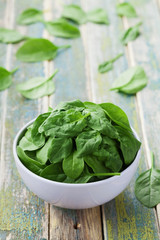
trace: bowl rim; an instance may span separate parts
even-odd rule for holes
[[[122,176],[128,173],[130,169],[135,164],[139,162],[141,153],[141,146],[137,153],[135,158],[131,164],[117,176],[112,176],[107,179],[101,180],[95,182],[83,183],[67,183],[59,182],[47,179],[35,174],[26,167],[23,164],[19,158],[17,154],[16,148],[20,137],[22,134],[26,129],[29,126],[37,119],[35,118],[34,118],[23,126],[18,132],[15,137],[13,143],[13,153],[15,161],[23,170],[38,180],[48,183],[53,184],[59,186],[77,188],[77,187],[82,188],[82,187],[84,188],[90,186],[94,186],[103,184],[115,181],[119,179]],[[133,133],[137,140],[140,141],[140,140],[135,130],[134,130],[132,126],[131,127]]]

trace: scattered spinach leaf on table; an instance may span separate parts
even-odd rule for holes
[[[88,23],[86,22],[91,22],[99,24],[104,24],[109,25],[109,20],[107,14],[105,10],[101,8],[95,9],[86,13],[80,6],[72,4],[68,5],[65,5],[62,13],[62,17],[72,21],[80,25],[81,24]]]
[[[61,49],[69,48],[71,46],[69,45],[59,46],[55,46],[53,43],[46,39],[43,39],[38,38],[34,39],[30,39],[25,42],[18,50],[16,53],[16,56],[18,60],[25,62],[37,62],[41,61],[54,59],[57,55],[58,50]]]
[[[135,9],[130,3],[126,2],[123,2],[125,3],[120,3],[116,5],[116,9],[117,15],[123,17],[121,16],[125,16],[129,18],[133,18],[137,17],[137,14]]]
[[[140,143],[134,136],[130,127],[128,119],[125,113],[118,106],[108,103],[97,104],[90,102],[82,102],[79,100],[75,100],[70,102],[62,102],[54,109],[49,108],[49,111],[38,116],[31,126],[30,125],[18,143],[17,153],[22,162],[29,169],[33,172],[45,178],[55,181],[67,183],[83,183],[97,181],[116,175],[117,175],[133,162],[140,147]],[[37,169],[35,162],[39,164]],[[28,159],[28,166],[26,163],[26,159]]]
[[[45,22],[45,26],[49,33],[54,36],[64,38],[76,38],[80,37],[80,33],[79,29],[75,26],[69,23],[65,20],[60,19],[58,20],[57,20],[53,22],[49,21],[51,22]]]
[[[17,30],[4,28],[0,28],[0,42],[5,43],[17,43],[24,40],[28,39],[28,37],[26,36],[21,35]]]
[[[87,15],[87,21],[100,24],[104,24],[108,25],[110,24],[109,19],[105,10],[100,8],[96,9],[93,10],[88,12]]]
[[[83,24],[87,22],[87,18],[86,14],[80,6],[72,4],[68,5],[65,5],[62,13],[62,17],[73,21],[77,23],[78,24]]]
[[[117,60],[122,56],[123,56],[123,53],[118,54],[115,58],[114,58],[108,61],[106,61],[98,66],[98,70],[100,73],[104,73],[109,71],[113,69],[113,63]]]
[[[117,90],[124,93],[129,94],[134,94],[141,90],[147,85],[148,81],[148,79],[145,72],[143,68],[139,66],[135,66],[128,69],[122,73],[120,75],[115,81],[113,84],[111,89],[109,90]]]
[[[42,22],[44,21],[43,16],[43,11],[37,9],[31,8],[25,10],[18,16],[17,21],[17,23],[21,25],[27,25],[38,22]]]
[[[155,168],[154,165],[154,157],[153,153],[151,154],[152,158],[152,164],[150,169],[140,174],[140,175],[137,179],[135,185],[135,194],[137,199],[145,206],[149,208],[155,207],[159,202],[160,204],[160,170]]]
[[[0,67],[0,91],[4,90],[8,88],[9,88],[12,83],[12,75],[19,69],[17,68],[11,71],[9,71],[2,67]]]
[[[139,28],[142,24],[142,22],[140,22],[134,26],[129,28],[125,31],[123,32],[120,38],[120,40],[123,45],[127,45],[128,43],[129,42],[134,40],[140,35],[140,31]]]
[[[35,99],[40,98],[44,96],[48,96],[52,94],[55,90],[55,88],[54,83],[52,79],[56,74],[59,71],[57,70],[47,79],[43,77],[38,77],[32,78],[25,82],[21,83],[17,85],[17,90],[26,98],[31,99]]]

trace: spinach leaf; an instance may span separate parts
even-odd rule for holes
[[[82,24],[87,22],[87,17],[86,13],[82,10],[82,8],[76,5],[72,4],[68,5],[65,5],[62,13],[62,17],[73,21],[77,23],[78,24]]]
[[[44,135],[38,132],[39,126],[48,118],[51,113],[49,112],[46,113],[40,114],[36,119],[33,124],[33,125],[31,129],[31,133],[32,141],[33,141],[35,145],[41,145],[43,141],[44,143],[45,139]]]
[[[94,156],[88,156],[90,155],[86,156],[85,155],[84,160],[87,164],[93,171],[95,173],[103,173],[108,172],[108,169],[105,167],[104,162],[100,161]]]
[[[71,154],[73,147],[73,143],[71,138],[54,138],[53,137],[52,142],[48,150],[48,159],[49,159],[51,163],[56,163],[61,161],[65,158],[66,158]]]
[[[145,206],[149,208],[154,207],[159,203],[160,203],[160,170],[155,168],[154,165],[154,158],[152,153],[152,164],[151,169],[148,170],[142,173],[137,179],[135,185],[135,194],[137,199]]]
[[[17,68],[15,69],[11,71],[11,72],[2,67],[0,67],[0,91],[4,90],[8,88],[9,88],[12,83],[12,75],[19,69]]]
[[[99,9],[95,9],[87,13],[87,20],[90,22],[101,24],[104,24],[109,25],[109,21],[106,11],[104,9],[98,8]]]
[[[111,138],[116,138],[118,137],[116,131],[114,127],[111,123],[111,122],[106,116],[105,112],[97,105],[97,107],[96,105],[97,111],[92,107],[83,111],[83,113],[88,114],[90,113],[90,115],[88,119],[88,124],[87,124],[91,129],[96,130],[105,135],[109,136]],[[99,117],[97,119],[97,113]]]
[[[114,58],[99,65],[98,70],[100,73],[104,73],[109,71],[113,69],[113,63],[117,60],[122,56],[123,56],[123,53],[118,54],[115,58]]]
[[[40,175],[40,174],[42,171],[44,167],[44,166],[40,164],[40,163],[33,159],[27,156],[23,149],[19,146],[17,146],[17,153],[18,155],[25,167],[27,167],[29,170],[38,175]]]
[[[123,163],[120,155],[116,146],[107,146],[106,148],[109,154],[110,155],[106,158],[105,163],[106,168],[110,169],[113,172],[119,172],[122,168]],[[132,160],[133,162],[133,159]]]
[[[75,150],[74,152],[70,154],[67,158],[64,158],[63,163],[63,169],[64,173],[68,176],[67,177],[74,179],[78,178],[81,174],[84,168],[84,162],[83,158],[79,157],[78,156],[77,152]]]
[[[25,42],[18,50],[16,53],[16,56],[18,60],[25,62],[37,62],[41,61],[54,59],[57,55],[58,49],[63,48],[68,48],[71,46],[67,45],[58,47],[53,44],[53,43],[46,39],[42,39],[37,38],[33,39],[30,39]]]
[[[139,28],[142,24],[142,22],[140,22],[134,26],[129,28],[125,31],[123,32],[120,38],[120,40],[123,45],[127,45],[128,43],[129,42],[135,40],[140,34]]]
[[[141,90],[147,85],[148,79],[145,72],[143,68],[139,66],[135,66],[135,67],[130,68],[124,72],[117,78],[113,84],[112,88],[109,90],[117,90],[124,93],[129,94],[134,94]]]
[[[118,15],[122,17],[123,16],[125,16],[129,18],[133,18],[137,17],[137,14],[134,8],[130,3],[126,2],[118,4],[117,4],[116,8],[117,14]]]
[[[80,157],[85,156],[91,154],[92,154],[92,152],[96,150],[100,144],[102,140],[102,138],[99,132],[97,131],[92,130],[90,131],[83,132],[78,135],[76,139],[76,145],[78,153],[78,154]]]
[[[17,43],[24,40],[28,39],[28,37],[22,35],[16,30],[4,28],[0,28],[0,42],[5,43]]]
[[[93,177],[90,173],[88,169],[87,165],[84,165],[84,167],[83,171],[79,177],[75,180],[74,179],[74,183],[86,183],[90,181]]]
[[[25,10],[18,16],[17,21],[17,23],[21,25],[28,25],[33,23],[45,21],[43,19],[43,12],[39,10],[32,8],[30,8]]]
[[[121,108],[111,103],[101,103],[103,104],[98,104],[102,107],[109,118],[118,125],[126,129],[127,130],[132,131],[130,127],[130,126],[127,115],[125,113]]]
[[[70,109],[65,112],[64,111],[58,112],[52,112],[52,113],[48,119],[40,126],[39,131],[41,132],[45,132],[46,137],[47,136],[66,137],[74,137],[76,136],[86,127],[87,123],[86,118],[87,118],[89,114],[83,115],[79,112],[75,110],[71,109]]]
[[[101,24],[104,24],[109,25],[109,20],[107,14],[105,10],[100,8],[92,10],[87,13],[79,6],[72,4],[68,5],[66,5],[62,13],[62,17],[73,21],[80,25],[81,24],[83,24],[89,21],[90,22]]]
[[[45,178],[51,180],[59,182],[63,182],[66,178],[66,176],[63,171],[62,166],[62,164],[60,163],[53,163],[51,164],[44,169],[41,173],[40,176]]]
[[[119,136],[120,146],[124,159],[125,164],[127,165],[131,164],[131,163],[135,158],[139,149],[141,144],[134,136],[132,132],[127,131],[127,130],[122,128],[119,126],[115,126],[116,130],[117,129]],[[129,151],[127,150],[130,149]]]
[[[45,137],[44,139],[43,134],[39,141],[35,142],[34,141],[31,135],[31,128],[29,128],[21,140],[20,139],[19,146],[25,151],[32,151],[36,150],[40,148],[44,145],[45,141]]]
[[[49,33],[54,36],[64,38],[76,38],[80,37],[80,32],[78,28],[77,27],[70,24],[67,21],[63,20],[64,21],[60,20],[56,20],[58,21],[50,22],[45,22],[45,26]]]
[[[38,77],[32,78],[26,82],[21,83],[17,85],[17,90],[25,97],[29,99],[34,99],[41,98],[41,97],[50,95],[55,91],[55,87],[53,82],[52,79],[56,74],[59,71],[57,70],[47,79],[42,77]]]
[[[46,163],[48,159],[48,153],[50,148],[51,148],[53,138],[52,140],[51,136],[46,142],[44,146],[40,149],[36,151],[36,157],[38,161],[42,164],[46,164]]]
[[[81,112],[85,107],[84,103],[79,100],[72,100],[74,101],[60,102],[55,109],[58,110],[68,110],[73,108],[74,109]]]

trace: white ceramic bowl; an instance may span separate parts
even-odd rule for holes
[[[13,152],[17,168],[21,177],[28,188],[39,197],[44,200],[52,204],[63,208],[78,209],[82,209],[94,207],[105,203],[113,199],[123,191],[127,186],[130,182],[137,169],[140,157],[140,150],[139,150],[135,159],[129,167],[122,171],[120,176],[114,176],[107,179],[95,182],[88,183],[82,184],[76,184],[62,183],[48,180],[37,175],[33,173],[24,166],[21,162],[17,155],[16,148],[18,141],[22,137],[24,132],[29,125],[33,123],[34,119],[25,125],[17,134],[14,140],[13,147]],[[135,131],[132,129],[135,136],[139,141],[139,139]]]

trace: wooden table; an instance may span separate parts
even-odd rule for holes
[[[49,39],[57,45],[66,44],[72,44],[71,48],[58,55],[54,61],[28,64],[17,61],[15,57],[15,52],[21,44],[0,44],[0,65],[8,69],[19,68],[15,75],[12,86],[8,90],[0,92],[0,239],[23,240],[29,239],[34,240],[46,239],[50,240],[123,240],[155,240],[159,239],[160,209],[159,204],[154,210],[143,207],[136,199],[134,193],[134,186],[135,180],[139,174],[150,166],[150,149],[155,153],[156,165],[160,168],[160,82],[160,5],[160,1],[148,0],[131,0],[132,4],[136,7],[139,17],[143,21],[141,37],[124,48],[119,41],[119,36],[123,29],[136,23],[139,19],[122,19],[116,16],[115,10],[116,0],[34,0],[0,0],[0,26],[17,29],[22,33],[34,37],[44,37]],[[136,175],[126,190],[112,201],[96,208],[83,210],[70,210],[57,208],[43,201],[30,192],[21,181],[14,162],[12,151],[12,145],[15,134],[27,122],[46,110],[49,105],[53,107],[62,100],[78,99],[89,100],[97,103],[110,101],[122,107],[129,117],[130,122],[139,134],[143,144],[141,161]],[[81,26],[81,38],[73,40],[66,40],[49,36],[41,23],[24,27],[16,26],[16,18],[21,11],[27,8],[32,7],[45,10],[45,20],[51,20],[59,17],[64,4],[73,3],[79,4],[87,11],[100,6],[107,11],[111,22],[110,26],[98,25],[89,23]],[[122,71],[136,64],[143,66],[149,78],[148,86],[135,96],[129,96],[109,91],[113,81]],[[55,79],[56,91],[52,96],[33,101],[25,99],[16,91],[16,84],[36,76],[50,76],[56,67],[60,70]],[[102,75],[97,72],[98,64],[114,56],[123,51],[125,55],[115,63],[114,70]]]

